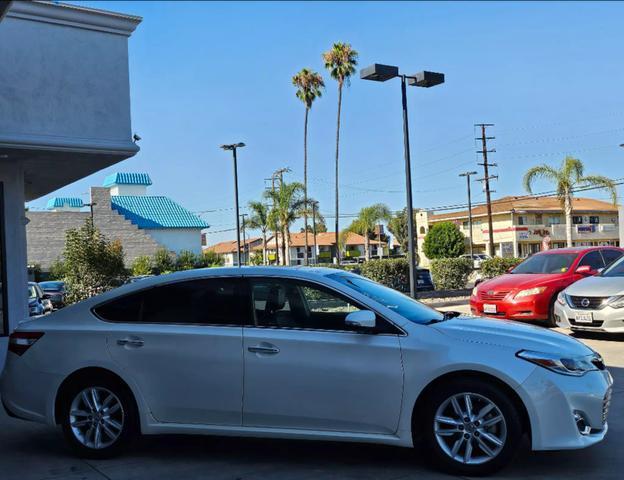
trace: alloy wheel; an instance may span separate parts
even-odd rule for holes
[[[70,427],[77,441],[84,446],[96,450],[107,448],[118,440],[123,430],[125,417],[122,403],[114,393],[104,387],[88,387],[76,395],[71,404],[69,414]]]
[[[507,437],[507,427],[505,419],[500,409],[494,402],[482,395],[468,392],[463,392],[451,396],[440,405],[435,414],[434,421],[434,431],[436,440],[441,449],[452,459],[463,464],[475,465],[483,464],[492,460],[503,450]]]

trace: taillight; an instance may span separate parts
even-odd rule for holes
[[[9,341],[8,350],[20,356],[24,354],[34,343],[41,338],[45,334],[42,332],[22,332],[18,331],[12,333],[9,337]]]

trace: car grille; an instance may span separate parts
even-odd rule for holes
[[[566,295],[569,304],[571,308],[579,309],[596,310],[600,309],[604,307],[606,302],[610,297],[591,297]]]
[[[480,294],[480,299],[484,300],[485,301],[499,301],[504,299],[506,295],[511,291],[509,290],[502,290],[500,291],[481,291]]]
[[[604,321],[600,320],[594,320],[590,323],[581,323],[577,322],[574,318],[569,318],[569,321],[572,325],[582,327],[602,327]]]
[[[607,391],[603,400],[602,409],[602,421],[604,425],[606,423],[609,411],[610,404],[611,402],[612,390],[610,387]]]

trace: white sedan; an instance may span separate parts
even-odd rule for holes
[[[0,382],[1,400],[9,415],[52,425],[60,424],[69,445],[82,457],[106,457],[118,453],[138,434],[189,433],[366,442],[427,449],[427,455],[445,469],[468,475],[490,473],[509,462],[526,434],[533,450],[577,449],[601,442],[607,431],[607,416],[612,380],[599,355],[576,340],[546,329],[493,319],[463,318],[433,310],[399,293],[356,275],[331,269],[254,267],[197,270],[144,279],[69,307],[42,318],[22,323],[10,337],[7,363]]]

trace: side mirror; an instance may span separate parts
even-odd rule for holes
[[[587,265],[582,265],[577,268],[575,272],[581,275],[587,276],[591,276],[596,274],[596,271],[591,268],[591,266]]]
[[[371,329],[375,328],[376,324],[376,316],[374,312],[367,310],[361,310],[359,311],[355,311],[348,314],[345,319],[345,322],[348,326],[366,329]]]

